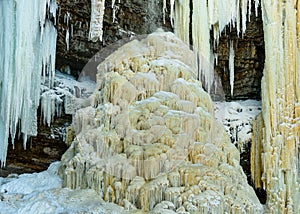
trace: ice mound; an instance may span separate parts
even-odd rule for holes
[[[97,191],[105,201],[115,203],[130,211],[139,210],[156,213],[262,213],[262,207],[253,190],[247,183],[246,177],[239,164],[239,153],[230,140],[224,129],[214,121],[213,105],[209,95],[202,88],[201,84],[196,78],[196,62],[194,53],[180,40],[171,33],[155,32],[142,41],[134,40],[119,49],[98,66],[97,83],[96,90],[88,100],[90,104],[86,107],[78,110],[75,114],[73,124],[69,131],[73,130],[74,138],[69,148],[62,158],[62,165],[60,173],[63,179],[64,186],[75,189],[80,188],[91,188]]]

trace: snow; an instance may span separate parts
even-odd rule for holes
[[[218,122],[220,122],[225,128],[230,137],[233,144],[238,147],[240,152],[244,151],[244,146],[251,141],[253,131],[252,130],[252,124],[256,117],[261,111],[261,101],[253,100],[238,100],[240,101],[224,102],[214,102],[215,108],[215,116]]]
[[[36,0],[28,1],[22,0],[16,1],[0,1],[0,15],[1,13],[0,25],[2,29],[0,33],[0,98],[1,102],[0,111],[1,128],[0,151],[0,157],[1,165],[4,166],[6,162],[6,158],[9,134],[14,140],[18,127],[23,135],[24,143],[24,147],[26,147],[27,136],[37,135],[37,126],[36,111],[39,105],[40,91],[35,89],[40,88],[41,78],[41,71],[44,76],[48,75],[50,78],[49,84],[51,85],[54,77],[55,69],[55,65],[56,39],[57,33],[51,22],[45,19],[47,4],[51,9],[50,13],[54,11],[55,0],[43,0],[45,1]]]
[[[111,203],[104,203],[101,197],[93,190],[88,189],[84,190],[71,190],[67,188],[62,188],[62,179],[57,175],[60,166],[60,162],[55,162],[51,164],[47,170],[39,173],[16,175],[11,175],[5,178],[0,177],[0,214],[12,214],[17,213],[24,214],[28,213],[41,214],[49,213],[53,214],[66,213],[98,213],[102,214],[111,213],[126,213],[123,208]]]

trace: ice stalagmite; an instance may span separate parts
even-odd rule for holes
[[[50,17],[55,15],[55,0],[44,0],[46,1],[34,0],[29,1],[23,0],[12,1],[4,0],[0,2],[0,24],[1,28],[0,37],[0,98],[1,102],[0,111],[0,159],[2,166],[5,166],[9,134],[13,140],[17,132],[22,133],[24,140],[24,147],[28,136],[36,135],[37,127],[36,111],[39,104],[40,93],[41,73],[47,74],[53,79],[55,68],[56,31],[51,22],[46,19],[46,13]],[[50,13],[46,10],[47,6],[53,9]]]
[[[267,205],[268,213],[300,213],[299,200],[300,196],[299,183],[299,154],[300,132],[300,108],[299,103],[300,83],[299,74],[300,76],[299,39],[299,25],[300,19],[299,14],[300,6],[299,1],[293,0],[274,0],[276,1],[261,0],[262,9],[266,58],[265,62],[264,75],[262,82],[262,116],[258,119],[255,139],[252,149],[252,165],[257,167],[252,167],[252,174],[258,187],[262,186],[267,191]]]
[[[97,87],[90,99],[90,104],[76,112],[72,127],[76,135],[67,152],[63,155],[61,173],[66,187],[73,188],[91,188],[96,190],[104,200],[118,204],[128,209],[132,213],[139,210],[148,213],[215,213],[262,213],[262,208],[252,188],[247,184],[247,180],[239,163],[239,154],[222,127],[214,120],[213,111],[213,105],[209,95],[205,92],[196,77],[195,54],[179,39],[173,33],[155,32],[142,41],[133,40],[117,50],[98,66]]]

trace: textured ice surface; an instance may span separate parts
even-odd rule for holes
[[[41,97],[40,101],[41,105],[41,109],[43,118],[43,122],[49,126],[55,116],[60,116],[63,112],[67,114],[74,114],[75,111],[83,106],[86,98],[90,96],[93,92],[95,87],[95,82],[88,80],[88,79],[80,81],[76,81],[74,77],[57,71],[55,78],[51,81],[53,81],[53,86],[49,88],[49,78],[45,78],[45,80],[41,88]]]
[[[213,110],[213,104],[209,96],[202,88],[201,84],[196,78],[195,54],[185,44],[171,33],[155,32],[142,41],[134,40],[120,48],[98,66],[97,85],[96,89],[89,99],[89,105],[76,111],[74,119],[73,128],[75,134],[74,139],[67,152],[63,155],[61,173],[65,186],[73,189],[82,188],[91,188],[97,191],[105,201],[115,203],[124,207],[132,212],[136,209],[147,212],[160,213],[184,212],[209,213],[223,213],[227,212],[238,213],[260,213],[262,208],[252,188],[247,184],[247,180],[239,164],[239,152],[233,145],[225,131],[214,119]]]
[[[299,154],[300,132],[300,57],[299,53],[300,49],[300,15],[299,11],[300,7],[300,1],[288,1],[274,0],[276,1],[261,0],[266,55],[264,71],[264,76],[262,80],[262,115],[258,118],[254,132],[255,136],[255,140],[252,147],[251,169],[256,187],[260,187],[265,189],[267,194],[267,212],[272,213],[300,213],[300,208],[299,204],[300,192],[299,185],[300,181],[299,174]]]
[[[43,214],[47,213],[51,214],[68,213],[93,213],[102,214],[113,213],[117,214],[122,213],[126,213],[123,208],[111,203],[105,203],[97,193],[93,190],[86,189],[84,190],[73,190],[66,188],[61,188],[62,184],[61,180],[57,174],[61,162],[55,162],[49,166],[48,170],[39,173],[27,174],[23,174],[19,176],[10,176],[10,178],[0,178],[0,214],[16,214],[14,213],[26,214],[30,213],[35,214]]]

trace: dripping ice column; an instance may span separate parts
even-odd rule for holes
[[[231,97],[232,95],[233,97],[234,83],[234,54],[233,41],[230,41],[230,47],[229,62],[230,79]]]
[[[95,42],[99,39],[101,41],[102,41],[103,31],[102,26],[103,28],[103,19],[105,8],[105,0],[91,0],[91,19],[90,23],[89,40]]]

